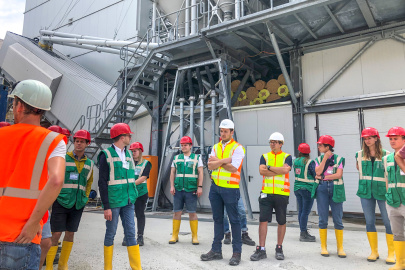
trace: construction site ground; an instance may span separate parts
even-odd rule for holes
[[[355,269],[386,269],[390,267],[384,263],[387,255],[387,248],[385,238],[385,230],[382,224],[377,225],[378,234],[380,259],[376,262],[369,262],[365,259],[370,254],[370,250],[363,221],[344,220],[345,229],[344,236],[344,248],[347,254],[347,258],[338,258],[336,251],[336,243],[332,220],[329,220],[328,241],[328,249],[331,257],[321,257],[319,235],[317,227],[318,216],[311,215],[309,221],[310,233],[317,237],[315,243],[299,242],[299,229],[296,215],[290,215],[288,219],[287,230],[283,246],[285,261],[277,261],[274,256],[274,249],[276,244],[277,226],[273,223],[269,224],[266,244],[267,252],[267,259],[255,262],[249,260],[255,249],[254,246],[242,245],[242,261],[236,268],[242,269],[292,269],[296,270],[313,269],[342,269],[346,270]],[[223,245],[223,260],[206,262],[200,260],[200,255],[210,250],[214,234],[213,230],[214,224],[210,213],[199,213],[199,228],[198,233],[200,245],[191,245],[191,233],[187,214],[183,214],[178,244],[168,245],[172,230],[172,214],[168,212],[147,212],[146,225],[144,237],[145,245],[140,248],[142,264],[143,269],[236,269],[227,264],[232,254],[232,245]],[[105,222],[102,210],[87,209],[83,214],[79,229],[75,237],[75,243],[69,259],[69,270],[76,270],[103,269],[103,245],[105,230]],[[130,269],[126,247],[121,245],[123,237],[123,229],[120,223],[115,239],[113,262],[113,270]],[[249,235],[258,244],[258,214],[254,214],[255,220],[248,220]]]

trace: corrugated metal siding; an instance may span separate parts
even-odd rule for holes
[[[86,115],[87,106],[100,103],[104,98],[112,86],[60,53],[54,50],[54,53],[48,53],[41,49],[30,40],[24,37],[8,32],[3,46],[7,46],[15,43],[19,43],[35,55],[40,58],[63,75],[57,92],[53,99],[51,112],[67,127],[71,129],[77,122],[81,115]],[[6,52],[5,47],[0,52],[0,63],[4,57]]]
[[[382,92],[405,89],[405,76],[403,76],[405,69],[405,45],[394,40],[389,39],[378,41],[371,47],[328,88],[324,93],[319,96],[319,100]],[[306,101],[326,83],[331,77],[365,45],[365,42],[355,44],[326,50],[312,53],[305,54],[302,58],[303,70],[302,68],[304,100]]]

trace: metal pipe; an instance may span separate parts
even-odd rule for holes
[[[193,35],[197,33],[197,22],[198,24],[197,17],[197,0],[191,0],[191,35]]]
[[[206,95],[202,94],[200,96],[199,94],[200,104],[200,151],[202,156],[202,160],[206,160],[204,159],[205,153],[205,148],[204,131],[204,122],[205,122],[204,118],[205,104],[204,105],[205,100],[205,96]],[[202,93],[201,91],[200,93]]]
[[[121,47],[128,46],[130,47],[137,48],[138,46],[142,48],[155,48],[159,45],[157,43],[153,43],[143,42],[142,43],[130,41],[107,40],[106,39],[102,40],[81,39],[77,38],[65,38],[49,36],[41,36],[40,40],[55,42],[62,42],[80,44],[96,45],[101,46],[112,47],[110,46]]]
[[[209,80],[211,90],[215,92],[215,85],[213,77],[211,72],[208,66],[205,66],[205,70]]]
[[[120,50],[115,48],[107,48],[98,46],[90,45],[79,45],[70,43],[58,42],[54,42],[52,43],[66,46],[73,47],[90,50],[99,52],[103,52],[108,53],[120,55]],[[132,55],[131,51],[127,53],[130,55]]]
[[[241,7],[240,8],[241,2],[241,0],[235,0],[235,19],[240,19]]]
[[[189,36],[190,32],[190,0],[185,0],[185,31],[185,36]],[[177,24],[179,24],[179,22],[177,19]]]
[[[235,104],[238,99],[238,98],[246,83],[251,73],[251,70],[247,70],[243,78],[238,87],[231,100],[231,106]]]
[[[198,66],[196,69],[196,75],[198,84],[199,92],[200,94],[204,95],[204,89],[201,76],[200,69]]]
[[[179,100],[180,106],[180,137],[181,139],[184,135],[184,104],[185,100],[184,98],[180,98]]]
[[[87,36],[75,34],[59,32],[47,30],[41,30],[39,31],[41,35],[48,35],[57,37],[74,38],[84,39],[101,40],[112,40],[114,39],[100,38],[102,37]]]
[[[212,135],[212,147],[216,144],[215,131],[217,129],[216,126],[216,94],[215,90],[211,89],[211,95],[210,93],[211,101],[211,117]]]
[[[194,96],[190,96],[189,100],[190,102],[190,136],[193,142],[194,138],[194,104],[195,98]]]
[[[337,79],[339,78],[341,74],[342,74],[369,48],[375,43],[375,38],[373,38],[367,42],[347,63],[336,73],[332,77],[329,81],[316,92],[307,102],[308,105],[313,105],[318,97]]]
[[[155,43],[157,42],[156,31],[156,18],[157,12],[156,14],[157,5],[156,0],[154,0],[152,6],[152,42]]]
[[[283,74],[286,81],[287,86],[289,90],[292,101],[294,105],[294,107],[297,107],[297,99],[295,95],[295,91],[294,90],[288,73],[283,59],[275,36],[273,32],[271,31],[269,26],[267,22],[266,23],[267,29],[269,33],[272,44],[278,60],[281,69]]]

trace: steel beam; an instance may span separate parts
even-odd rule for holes
[[[328,23],[333,19],[329,16],[329,19],[326,20],[321,22],[320,24],[313,28],[313,32],[315,33],[321,29]],[[345,7],[351,1],[345,1],[347,2],[340,3],[332,12],[335,14],[337,13]],[[302,43],[306,40],[311,37],[311,34],[307,34],[305,37],[300,40],[300,43]]]
[[[211,54],[214,59],[218,58],[217,57],[214,50],[212,45],[209,39],[205,37],[204,38],[204,39]]]
[[[335,81],[360,57],[363,53],[375,43],[376,40],[377,39],[373,38],[367,42],[347,63],[334,75],[332,77],[329,81],[308,100],[306,104],[309,105],[313,105],[316,101],[319,96],[320,95]]]
[[[341,33],[345,33],[345,32],[342,26],[335,15],[336,14],[333,14],[329,7],[326,4],[324,7],[327,12],[331,18],[334,23],[338,28],[341,32]]]
[[[371,10],[367,0],[356,0],[357,3],[364,18],[369,28],[376,27],[377,25],[374,19],[374,17]]]
[[[268,28],[269,26],[271,30],[272,28],[272,32],[276,33],[279,38],[289,46],[293,46],[294,44],[291,37],[283,31],[281,27],[277,24],[275,22],[271,22],[269,21],[265,23]]]
[[[392,37],[393,39],[403,43],[405,43],[405,38],[401,36],[397,35],[393,35]]]
[[[233,96],[231,100],[231,106],[233,106],[236,102],[247,81],[251,73],[251,71],[249,70],[247,70],[241,82]]]
[[[269,26],[266,22],[267,29],[269,33],[271,41],[273,45],[279,64],[283,74],[286,81],[287,86],[289,90],[292,101],[294,105],[294,107],[297,107],[297,100],[294,89],[292,84],[283,59],[275,36],[273,32],[272,33]]]
[[[271,47],[273,47],[271,42],[264,38],[264,35],[262,35],[252,28],[253,27],[248,27],[251,32],[253,33],[260,39],[264,42]]]
[[[294,16],[298,21],[309,33],[313,37],[315,38],[313,39],[318,39],[317,35],[313,32],[307,23],[302,20],[299,16],[298,14],[294,14]]]

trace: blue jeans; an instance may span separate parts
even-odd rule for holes
[[[375,216],[376,202],[377,202],[379,207],[382,219],[386,229],[386,233],[388,234],[392,234],[391,226],[386,207],[385,200],[377,200],[372,197],[371,199],[367,199],[361,198],[361,202],[364,214],[366,221],[366,231],[369,232],[376,232],[376,228],[375,224],[376,220]]]
[[[343,203],[336,203],[332,200],[334,185],[333,181],[320,181],[316,193],[317,205],[319,217],[319,229],[327,229],[328,224],[329,210],[329,205],[332,212],[332,216],[334,224],[334,228],[341,231],[344,227],[342,222],[343,212]]]
[[[134,209],[134,204],[131,203],[126,206],[122,207],[114,208],[111,209],[112,213],[112,221],[106,221],[106,232],[104,242],[104,246],[112,246],[114,243],[114,239],[116,232],[118,223],[118,219],[120,216],[124,230],[124,238],[128,246],[133,246],[138,244],[135,238],[135,232]]]
[[[231,226],[232,232],[232,245],[234,253],[241,253],[242,249],[241,232],[241,228],[240,219],[238,211],[238,201],[240,197],[240,192],[239,188],[226,188],[220,187],[213,183],[212,182],[209,194],[209,199],[211,204],[213,216],[214,224],[214,238],[212,246],[212,250],[215,252],[222,252],[222,241],[224,237],[224,208],[226,208]]]
[[[311,211],[314,201],[315,200],[311,198],[311,192],[304,188],[301,188],[301,189],[294,191],[295,195],[297,199],[298,209],[298,218],[301,232],[303,232],[307,231],[307,229],[308,217]]]
[[[31,243],[29,244],[19,244],[7,242],[0,242],[0,269],[14,269],[35,270],[39,269],[41,250],[40,245]]]
[[[240,197],[240,199],[238,201],[238,211],[240,219],[241,225],[241,231],[244,232],[248,232],[247,223],[246,211],[243,202],[242,197]],[[224,215],[224,231],[225,233],[229,233],[230,231],[229,225],[227,212],[225,208]]]

